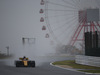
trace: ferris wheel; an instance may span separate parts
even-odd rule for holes
[[[100,27],[99,22],[99,20],[95,22],[94,21],[90,22],[87,22],[87,13],[88,9],[98,9],[99,11],[100,3],[99,5],[99,0],[41,0],[40,4],[45,6],[45,9],[40,9],[40,13],[44,13],[45,15],[45,17],[41,17],[40,22],[44,22],[45,21],[47,25],[47,26],[43,26],[42,30],[46,30],[46,27],[47,27],[50,33],[51,34],[47,34],[50,35],[59,43],[66,45],[68,44],[73,45],[77,42],[82,42],[84,39],[84,33],[87,31],[100,31],[98,28]]]

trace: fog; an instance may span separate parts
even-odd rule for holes
[[[52,49],[48,50],[48,47],[51,48],[49,44],[50,39],[46,39],[44,36],[44,34],[46,33],[42,32],[41,28],[41,24],[39,20],[40,18],[39,9],[41,8],[40,5],[40,0],[28,0],[30,1],[24,0],[0,0],[0,12],[1,10],[0,15],[0,36],[1,34],[0,41],[1,41],[0,44],[0,49],[1,51],[6,53],[6,46],[9,46],[10,54],[14,53],[17,54],[21,55],[23,56],[25,52],[25,55],[29,54],[30,56],[30,53],[33,53],[33,55],[37,53],[39,55],[44,55],[44,54],[52,51]],[[34,38],[36,39],[29,42],[35,42],[30,44],[29,44],[27,39],[25,43],[23,46],[22,40],[23,36],[25,38]]]
[[[34,60],[34,59],[38,61],[38,59],[37,57],[50,55],[55,53],[55,48],[57,43],[56,42],[52,37],[51,35],[49,38],[45,38],[45,34],[50,32],[48,31],[50,30],[42,31],[41,27],[43,26],[41,25],[45,25],[46,27],[46,23],[45,22],[43,23],[40,22],[40,17],[45,15],[42,14],[42,16],[39,12],[39,11],[41,8],[45,8],[45,7],[40,5],[40,1],[42,0],[0,0],[0,52],[6,54],[7,54],[7,48],[5,47],[9,47],[9,54],[13,55],[13,58],[12,56],[13,61],[16,60],[20,57],[21,57],[25,56],[30,58],[30,59]],[[23,39],[21,38],[25,38],[24,42],[23,44]],[[49,43],[53,41],[53,44]],[[67,33],[66,35],[68,35]]]
[[[53,46],[50,45],[50,41],[53,39],[50,38],[48,39],[44,37],[46,33],[47,32],[42,31],[41,26],[42,25],[40,21],[40,17],[41,17],[39,13],[40,8],[41,8],[40,4],[40,0],[0,0],[0,49],[1,53],[7,54],[7,50],[6,47],[9,46],[9,54],[12,54],[13,55],[13,59],[16,60],[20,57],[21,57],[25,56],[30,58],[32,59],[36,59],[33,57],[38,56],[44,56],[49,53],[53,53],[55,52]],[[25,39],[25,44],[23,44],[22,40],[23,36],[25,38],[34,38],[29,40],[27,39]]]

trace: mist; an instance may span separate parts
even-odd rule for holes
[[[50,53],[54,53],[55,52],[53,46],[50,45],[50,40],[51,42],[52,38],[45,38],[45,33],[47,33],[41,30],[40,16],[39,11],[41,7],[40,4],[40,0],[0,0],[0,49],[1,53],[7,54],[7,50],[6,48],[8,45],[9,49],[9,54],[14,56],[13,57],[9,59],[13,60],[9,63],[10,64],[15,62],[12,62],[12,61],[17,60],[18,60],[20,56],[21,57],[25,56],[32,60],[36,60],[36,58],[34,57],[38,56],[36,57],[44,56]],[[25,39],[25,43],[23,45],[22,38],[34,38],[32,39]]]

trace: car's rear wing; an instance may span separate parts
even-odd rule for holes
[[[19,60],[23,60],[23,58],[19,58]],[[28,58],[26,58],[24,59],[28,60]]]

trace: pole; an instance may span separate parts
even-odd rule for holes
[[[9,46],[5,47],[7,48],[7,54],[9,57]]]

